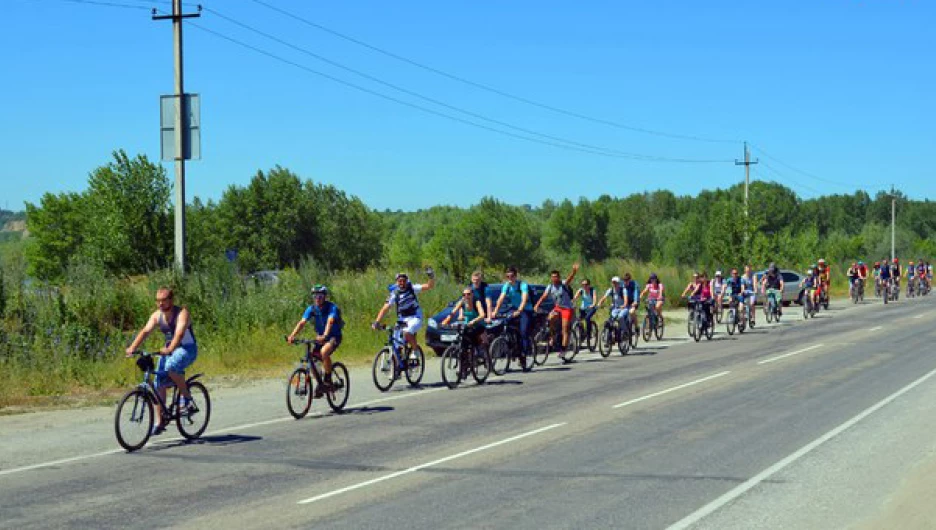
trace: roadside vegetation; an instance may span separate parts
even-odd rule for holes
[[[726,270],[747,260],[758,270],[774,260],[783,268],[802,270],[821,256],[832,262],[839,298],[846,292],[843,270],[856,258],[871,262],[890,254],[890,195],[860,192],[803,200],[782,184],[753,182],[749,220],[742,215],[743,187],[701,192],[697,197],[677,196],[667,191],[517,206],[489,197],[468,208],[441,206],[415,212],[376,211],[336,188],[304,180],[281,166],[256,174],[247,187],[230,186],[218,202],[194,199],[188,207],[190,269],[183,278],[172,270],[171,184],[164,169],[142,156],[132,158],[118,150],[111,162],[92,171],[85,192],[46,194],[39,203],[26,205],[27,239],[5,234],[0,240],[0,409],[128,386],[139,376],[121,351],[154,308],[153,295],[160,284],[175,287],[178,300],[192,310],[200,349],[197,370],[213,375],[251,376],[277,374],[287,369],[300,354],[282,341],[309,302],[308,289],[314,283],[327,283],[348,324],[339,357],[351,363],[368,362],[385,337],[368,328],[397,270],[408,270],[417,281],[422,265],[431,264],[440,272],[438,288],[419,297],[429,316],[453,300],[473,269],[484,269],[491,283],[499,281],[504,265],[517,265],[526,280],[544,283],[551,268],[566,271],[575,260],[584,263],[578,279],[588,277],[601,290],[610,277],[630,271],[641,284],[655,271],[669,287],[668,305],[677,306],[677,295],[695,269]],[[906,200],[900,193],[896,251],[906,259],[936,256],[936,203]],[[278,271],[270,275],[250,276],[257,270]],[[158,348],[157,337],[147,345]]]

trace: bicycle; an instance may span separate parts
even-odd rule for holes
[[[197,439],[204,433],[210,420],[211,406],[208,390],[201,382],[195,381],[204,374],[199,373],[185,379],[191,396],[191,404],[183,411],[180,407],[181,395],[174,383],[167,379],[166,388],[173,388],[173,393],[168,406],[159,396],[154,383],[156,371],[153,353],[140,351],[133,354],[139,356],[136,363],[143,373],[143,380],[138,386],[125,394],[118,403],[115,418],[115,433],[119,445],[129,452],[142,448],[153,434],[154,418],[154,406],[158,403],[162,408],[162,424],[175,421],[180,434],[187,440]],[[134,439],[134,431],[138,431]]]
[[[568,344],[566,348],[561,348],[561,329],[557,331],[556,328],[561,326],[561,320],[557,319],[559,323],[550,324],[548,320],[548,313],[540,313],[547,316],[547,317],[534,335],[533,341],[534,363],[538,365],[544,365],[547,359],[550,351],[557,351],[559,357],[563,363],[570,363],[578,353],[579,347],[579,338],[574,327],[570,325],[570,334]]]
[[[689,333],[697,343],[704,334],[709,341],[713,338],[715,321],[713,322],[706,309],[703,301],[690,299],[690,304]]]
[[[375,385],[382,393],[390,390],[396,380],[400,378],[401,373],[405,373],[406,379],[412,388],[419,384],[423,376],[425,364],[425,359],[421,348],[417,345],[415,350],[411,349],[403,334],[403,330],[406,323],[400,320],[392,327],[378,324],[375,329],[379,331],[388,331],[387,345],[377,352],[374,359],[372,370],[372,377]]]
[[[593,321],[594,309],[589,309],[585,311],[585,319],[577,318],[573,327],[578,336],[579,347],[586,346],[590,352],[594,352],[598,347],[598,340],[599,332],[598,325]]]
[[[645,342],[649,342],[651,335],[655,336],[658,341],[662,340],[665,327],[665,320],[662,313],[658,314],[655,308],[655,301],[651,301],[646,305],[647,313],[644,318],[642,328],[643,338]]]
[[[496,334],[490,345],[489,350],[492,361],[492,368],[495,375],[502,376],[508,372],[513,359],[517,359],[523,372],[528,372],[532,370],[534,363],[533,358],[524,351],[517,321],[518,318],[504,313],[496,315],[495,319],[488,328],[489,333]]]
[[[717,293],[713,293],[715,301],[713,307],[713,314],[715,318],[715,323],[722,323],[723,319],[724,319],[725,309],[724,305],[721,301],[721,297],[725,291],[721,291]]]
[[[766,293],[767,301],[763,305],[765,316],[768,323],[775,321],[779,323],[781,315],[780,314],[779,304],[777,300],[777,295],[775,291],[771,289]]]
[[[806,289],[803,293],[803,316],[805,320],[811,317],[815,317],[818,312],[818,305],[813,300],[813,293],[814,289]]]
[[[322,361],[320,353],[321,345],[314,340],[304,339],[295,339],[293,344],[306,346],[306,352],[304,357],[300,358],[298,367],[293,371],[288,379],[286,393],[287,409],[295,419],[301,419],[307,414],[311,407],[313,399],[313,379],[316,388],[323,388],[325,397],[331,409],[337,413],[342,412],[348,400],[350,391],[350,381],[348,369],[340,362],[332,362],[331,385],[325,383],[321,366]]]
[[[855,278],[851,290],[851,297],[854,304],[858,304],[860,301],[863,301],[864,292],[864,281],[860,278]]]
[[[729,308],[727,313],[726,330],[729,335],[733,335],[737,329],[738,333],[743,333],[746,327],[748,319],[746,304],[739,301],[737,296],[732,295],[729,304]]]
[[[907,298],[913,298],[916,293],[916,277],[912,278],[908,278],[907,285],[907,292],[906,294]]]
[[[492,369],[492,363],[489,352],[485,349],[475,344],[473,338],[468,334],[469,328],[463,323],[457,323],[453,325],[458,337],[443,353],[441,364],[441,374],[442,380],[449,389],[455,389],[462,380],[466,380],[470,373],[478,385],[484,384]]]
[[[629,326],[622,328],[620,325],[620,319],[612,317],[610,315],[603,325],[599,337],[599,351],[603,358],[607,358],[610,354],[616,343],[621,354],[625,356],[630,348]]]

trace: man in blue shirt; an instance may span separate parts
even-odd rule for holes
[[[315,285],[311,291],[314,302],[304,312],[301,319],[296,325],[292,333],[286,339],[291,345],[298,334],[311,319],[317,334],[315,341],[319,344],[318,351],[323,361],[324,379],[326,386],[331,384],[332,363],[331,356],[341,344],[343,323],[339,309],[336,304],[327,300],[329,290],[323,285]],[[316,388],[316,397],[323,397],[325,389],[319,384]]]
[[[505,281],[492,314],[487,315],[490,320],[496,317],[505,301],[512,310],[511,317],[519,317],[519,328],[521,337],[522,347],[525,354],[529,354],[531,350],[531,343],[530,336],[534,315],[531,290],[526,282],[519,279],[516,267],[510,266],[505,273]]]

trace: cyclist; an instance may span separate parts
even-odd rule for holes
[[[830,301],[830,291],[829,293],[831,272],[825,260],[820,258],[817,263],[813,268],[819,280],[819,283],[817,289],[817,296],[820,297],[824,296],[825,300]]]
[[[699,280],[699,272],[694,272],[690,281],[684,289],[679,298],[684,298],[690,295],[688,294],[695,289],[695,287]]]
[[[707,271],[702,271],[699,275],[698,280],[690,293],[690,299],[701,303],[707,318],[707,325],[711,326],[714,324],[713,305],[713,300],[714,294],[712,289],[713,281],[709,281],[707,275]],[[724,287],[723,281],[721,286]]]
[[[639,295],[640,291],[637,283],[632,277],[629,271],[624,276],[622,286],[625,292],[626,299],[625,304],[625,312],[628,317],[629,315],[629,321],[633,326],[636,322],[636,314],[639,307]]]
[[[868,274],[868,267],[863,261],[859,260],[858,263],[858,269],[857,267],[859,286],[859,292],[863,293],[867,282]]]
[[[916,267],[913,261],[909,261],[906,269],[907,283],[907,295],[909,298],[911,290],[913,290],[916,271]]]
[[[855,283],[859,276],[858,267],[857,262],[852,262],[846,272],[849,284],[849,296],[851,297],[854,295]]]
[[[741,310],[745,303],[746,293],[740,276],[736,268],[732,268],[728,279],[725,283],[723,296],[717,300],[717,303],[723,303],[725,298],[737,300],[739,306],[738,310]]]
[[[881,269],[880,262],[875,262],[873,270],[873,277],[875,284],[876,292],[880,291],[881,287],[880,283],[880,279]]]
[[[714,277],[710,283],[711,291],[713,298],[720,301],[724,293],[725,286],[725,282],[721,270],[717,270]]]
[[[471,278],[471,282],[468,288],[472,290],[474,299],[481,302],[485,310],[485,315],[490,314],[493,307],[493,299],[489,296],[488,289],[488,285],[484,280],[483,272],[479,270],[472,273]]]
[[[744,267],[744,274],[741,276],[742,286],[747,294],[744,302],[748,304],[749,312],[749,318],[752,326],[755,325],[756,305],[756,298],[755,279],[750,263]]]
[[[768,299],[772,297],[775,301],[778,315],[782,317],[782,295],[784,288],[784,281],[781,273],[775,263],[771,263],[761,280],[761,291]]]
[[[889,287],[892,271],[887,259],[881,262],[878,280],[880,284],[880,289],[884,297],[890,296]]]
[[[371,328],[377,329],[381,321],[392,305],[396,305],[398,320],[404,323],[403,331],[405,339],[413,351],[419,349],[416,339],[416,335],[422,326],[423,314],[416,295],[421,292],[431,290],[435,285],[434,270],[428,266],[425,271],[429,279],[425,284],[412,284],[407,274],[402,272],[398,273],[395,279],[395,284],[390,287],[390,293],[385,303],[380,310]]]
[[[646,286],[640,294],[638,301],[646,295],[647,296],[648,310],[654,312],[658,315],[662,315],[662,309],[664,302],[664,284],[660,282],[656,273],[651,273],[648,279]]]
[[[929,281],[927,274],[927,265],[922,259],[918,261],[917,272],[917,276],[922,284],[923,283],[928,292],[930,286]]]
[[[524,354],[529,354],[531,350],[531,342],[530,338],[534,313],[531,300],[530,300],[532,292],[527,283],[519,279],[516,267],[510,266],[505,273],[506,279],[493,311],[487,318],[488,322],[498,314],[505,300],[513,311],[511,317],[519,317],[519,328],[521,339],[521,344]]]
[[[589,279],[585,278],[581,283],[581,287],[576,293],[573,299],[573,303],[581,297],[581,303],[579,313],[580,320],[590,320],[596,311],[596,302],[595,289],[591,284]]]
[[[338,306],[327,299],[329,294],[329,289],[325,285],[316,284],[311,290],[313,304],[308,306],[292,332],[287,338],[288,343],[293,344],[296,337],[311,319],[317,336],[315,341],[318,345],[317,349],[322,361],[324,376],[324,385],[316,385],[315,398],[321,398],[331,386],[332,363],[331,356],[338,348],[342,341],[343,320]]]
[[[626,311],[627,305],[626,295],[623,288],[621,278],[616,276],[611,279],[611,286],[598,301],[595,307],[601,307],[605,300],[611,296],[611,319],[618,321],[621,329],[625,329],[625,323],[624,319],[627,315]]]
[[[562,350],[567,350],[571,324],[574,317],[574,311],[572,299],[573,295],[571,285],[579,268],[579,264],[575,263],[567,278],[563,282],[557,269],[550,272],[550,283],[534,306],[534,312],[538,311],[541,305],[548,297],[552,297],[554,304],[554,309],[549,314],[547,324],[551,328],[556,318],[561,318]]]
[[[453,317],[465,324],[466,328],[466,334],[477,347],[483,345],[484,339],[484,326],[477,325],[486,319],[487,314],[482,299],[475,298],[475,292],[472,288],[466,287],[462,293],[462,297],[452,309],[451,313],[442,321],[442,325],[446,326],[452,321]]]
[[[899,259],[895,256],[891,265],[891,277],[895,285],[898,292],[900,288],[900,281],[902,274],[902,270],[899,263]]]
[[[804,289],[804,297],[807,296],[811,299],[813,307],[816,307],[818,300],[818,294],[820,286],[820,281],[815,269],[811,268],[806,271],[806,276],[800,281],[800,287]]]
[[[146,324],[125,351],[127,357],[131,357],[154,329],[158,328],[164,334],[165,346],[158,351],[160,357],[156,372],[157,376],[155,385],[160,399],[156,404],[156,417],[160,420],[153,427],[153,435],[162,434],[165,430],[161,402],[165,402],[167,389],[166,376],[177,386],[181,395],[181,408],[195,412],[191,397],[184,375],[185,371],[197,358],[197,343],[193,332],[190,312],[187,308],[174,305],[174,293],[169,287],[160,287],[156,293],[156,301],[158,309],[152,313]]]

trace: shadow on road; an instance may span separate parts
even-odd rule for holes
[[[343,410],[340,414],[370,415],[385,412],[389,412],[395,410],[395,407],[385,406],[372,407],[366,406],[359,407],[349,408]]]
[[[253,436],[233,434],[224,434],[222,435],[216,435],[204,436],[198,439],[189,441],[187,440],[175,440],[171,442],[151,445],[146,452],[157,452],[182,446],[207,445],[221,447],[263,440],[261,436]]]

